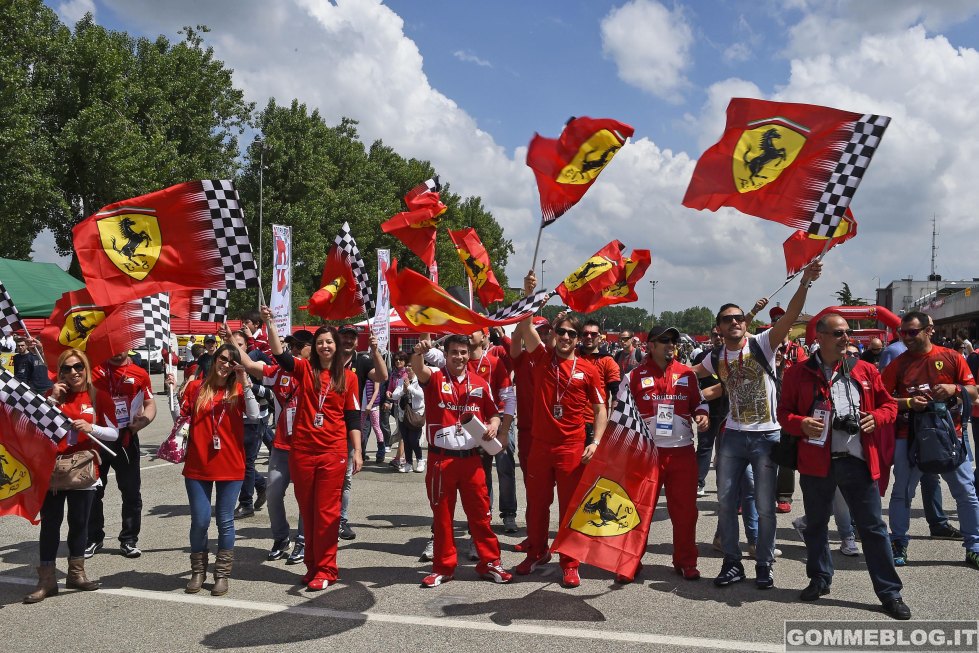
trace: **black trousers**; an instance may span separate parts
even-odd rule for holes
[[[83,557],[87,545],[89,516],[96,494],[96,490],[65,490],[56,493],[48,492],[41,509],[41,523],[39,539],[40,559],[42,563],[55,561],[60,543],[60,533],[65,514],[65,507],[67,503],[68,527],[67,543],[70,557]]]
[[[127,429],[120,433],[119,440],[106,444],[117,454],[113,457],[103,451],[100,455],[102,460],[100,467],[102,486],[95,491],[95,500],[92,506],[88,524],[88,544],[102,542],[105,538],[103,501],[110,470],[115,471],[115,477],[122,499],[122,524],[118,540],[122,543],[129,542],[135,544],[138,540],[141,527],[142,500],[141,495],[140,452],[138,434],[129,434]]]
[[[778,501],[785,501],[791,504],[795,489],[795,470],[789,467],[779,466],[776,481],[776,497]]]

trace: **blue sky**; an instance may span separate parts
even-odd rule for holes
[[[162,33],[175,40],[182,24],[209,24],[216,55],[235,70],[235,81],[259,107],[271,96],[284,103],[298,97],[334,123],[342,116],[357,118],[365,141],[380,138],[406,156],[429,159],[456,193],[480,195],[516,246],[506,272],[516,281],[529,266],[539,219],[536,186],[524,161],[526,145],[535,131],[554,137],[570,115],[608,116],[633,124],[637,132],[580,204],[545,231],[541,246],[549,281],[561,278],[610,239],[651,249],[657,311],[733,301],[747,305],[777,287],[785,276],[781,242],[791,234],[786,228],[725,209],[715,213],[691,211],[680,204],[698,155],[721,135],[727,103],[734,96],[814,103],[894,118],[852,206],[860,225],[858,237],[827,255],[824,277],[811,291],[808,311],[829,305],[845,280],[859,296],[873,296],[874,276],[886,280],[929,273],[931,215],[939,220],[939,272],[947,278],[972,278],[979,192],[973,173],[979,154],[979,4],[973,0],[760,0],[661,2],[657,0],[491,2],[380,0],[210,0],[53,0],[51,4],[69,24],[89,10],[101,24],[152,37]],[[650,287],[643,282],[639,301],[649,307]]]

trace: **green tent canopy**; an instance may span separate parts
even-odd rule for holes
[[[47,318],[51,313],[57,300],[66,292],[83,288],[85,284],[70,275],[55,264],[6,259],[0,258],[0,279],[17,308],[21,318]]]

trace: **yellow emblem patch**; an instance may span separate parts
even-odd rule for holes
[[[13,456],[4,446],[0,443],[0,501],[4,500],[19,493],[31,487],[31,477],[28,468]]]
[[[735,148],[732,162],[733,168],[733,175],[738,192],[745,193],[754,191],[772,182],[793,163],[806,141],[806,137],[798,131],[780,123],[767,122],[766,124],[744,131]],[[799,130],[805,130],[800,125]]]
[[[603,537],[622,535],[634,529],[640,522],[636,507],[622,487],[613,481],[600,476],[584,497],[571,519],[569,527],[574,530],[590,536]]]
[[[604,256],[593,256],[564,280],[565,287],[570,291],[574,291],[580,288],[593,279],[606,272],[616,264]]]
[[[584,143],[580,146],[578,151],[569,163],[561,171],[555,180],[559,183],[579,185],[589,183],[599,175],[622,146],[620,139],[611,131],[604,129],[595,133]]]
[[[468,277],[471,279],[474,289],[478,290],[488,281],[488,270],[486,266],[462,248],[458,248],[457,253],[464,267]]]
[[[85,351],[89,336],[92,330],[105,319],[106,315],[101,309],[82,307],[69,313],[59,335],[59,343],[66,347],[74,348]]]
[[[936,360],[935,362],[935,366],[938,371],[942,370],[944,366],[944,362],[940,360]]]
[[[101,243],[106,254],[113,264],[128,275],[137,280],[143,280],[157,263],[162,247],[162,239],[157,216],[138,213],[123,213],[100,219],[97,223]]]

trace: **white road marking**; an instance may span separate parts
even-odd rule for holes
[[[583,629],[526,624],[499,625],[488,621],[484,622],[445,617],[437,618],[415,615],[405,615],[365,612],[352,612],[265,602],[232,599],[125,588],[111,589],[102,588],[98,593],[125,597],[204,606],[215,606],[268,613],[285,613],[361,622],[369,622],[491,632],[607,641],[701,648],[744,652],[753,651],[768,653],[780,653],[785,650],[782,644],[678,636],[636,632]],[[23,585],[34,585],[37,580],[0,575],[0,582]]]
[[[157,468],[171,466],[175,465],[172,463],[167,462],[154,465],[150,465],[145,467],[141,467],[140,470],[141,472]],[[112,476],[115,475],[114,469],[109,472],[108,476]]]

